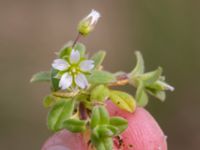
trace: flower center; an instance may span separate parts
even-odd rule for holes
[[[72,68],[71,71],[72,73],[76,73],[76,68]]]
[[[74,65],[72,65],[69,69],[69,73],[70,71],[72,75],[74,75],[78,74],[80,69],[79,68],[78,66]]]

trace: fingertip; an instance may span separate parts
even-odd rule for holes
[[[128,149],[133,150],[131,149],[138,150],[167,150],[167,144],[166,137],[158,124],[151,114],[143,108],[137,108],[135,112],[133,113],[129,113],[119,109],[114,105],[110,102],[108,102],[107,106],[109,111],[112,116],[122,116],[122,117],[127,119],[128,121],[128,128],[123,132],[121,136],[123,141],[123,145],[124,149]]]

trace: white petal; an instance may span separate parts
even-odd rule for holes
[[[101,16],[99,12],[93,9],[90,13],[86,18],[90,18],[91,16],[91,24],[95,24],[94,23],[96,24],[98,20]]]
[[[71,64],[78,63],[80,59],[80,55],[79,51],[73,49],[71,52],[70,57],[70,62],[73,63]]]
[[[61,59],[55,59],[53,63],[52,62],[52,67],[55,69],[62,71],[67,69],[69,66],[69,65],[65,60]]]
[[[64,74],[63,74],[61,78],[59,83],[59,87],[63,90],[64,90],[71,86],[72,84],[72,76],[67,73],[66,73]]]
[[[94,68],[94,61],[92,60],[84,60],[86,61],[82,61],[80,64],[80,69],[83,71],[89,71]]]
[[[88,86],[88,82],[85,76],[86,75],[84,75],[80,73],[75,77],[75,81],[76,85],[77,85],[81,88],[83,89],[87,87]]]

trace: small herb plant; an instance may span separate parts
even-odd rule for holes
[[[50,71],[41,72],[34,74],[31,80],[32,83],[39,82],[49,82],[51,86],[51,93],[43,99],[43,104],[45,108],[50,108],[47,120],[48,128],[53,131],[56,132],[63,129],[66,129],[72,132],[79,132],[86,135],[89,135],[88,138],[91,142],[91,148],[98,150],[112,150],[113,144],[113,137],[119,136],[128,126],[127,120],[119,116],[114,117],[110,117],[106,105],[107,101],[111,101],[119,108],[131,113],[134,113],[137,106],[143,107],[147,105],[149,99],[148,94],[152,95],[162,101],[164,101],[166,96],[164,91],[169,90],[173,92],[174,88],[165,82],[165,78],[162,74],[162,68],[160,67],[153,71],[149,72],[145,72],[144,61],[140,51],[135,52],[137,60],[136,65],[133,70],[127,73],[123,72],[112,73],[103,69],[102,63],[105,57],[106,53],[105,51],[99,51],[91,57],[88,57],[84,44],[78,42],[79,38],[87,36],[94,28],[100,17],[100,13],[94,10],[93,11],[81,21],[78,26],[78,35],[75,41],[71,41],[64,45],[57,54],[56,58],[53,62]],[[126,92],[118,90],[113,90],[112,87],[117,86],[123,86],[129,84],[136,88],[136,94],[133,96]]]

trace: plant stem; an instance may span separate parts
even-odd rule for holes
[[[117,77],[117,81],[109,84],[109,86],[120,86],[127,85],[129,83],[129,79],[127,75],[128,74],[125,74],[121,75]],[[52,93],[54,96],[66,98],[73,97],[77,95],[78,91],[74,92],[63,92],[57,91],[59,92],[54,92]]]
[[[52,93],[54,96],[66,98],[73,97],[77,95],[78,91],[76,92],[61,92],[57,91],[59,92],[54,92]]]
[[[78,33],[74,42],[72,46],[73,49],[75,45],[79,39],[80,39],[81,35],[82,34]]]
[[[80,102],[79,106],[80,118],[82,120],[86,120],[87,118],[87,114],[86,109],[83,103],[84,102]]]
[[[121,86],[125,85],[129,83],[129,79],[127,74],[125,74],[117,76],[117,81],[109,84],[109,86]]]

